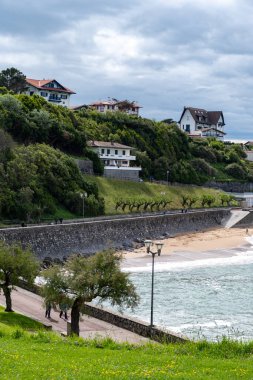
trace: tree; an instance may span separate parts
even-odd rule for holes
[[[128,274],[120,271],[120,264],[122,256],[110,250],[107,250],[90,257],[74,256],[69,259],[63,266],[55,265],[43,271],[42,274],[46,281],[42,289],[42,294],[46,302],[62,303],[62,300],[71,306],[71,330],[72,334],[79,335],[79,317],[85,302],[90,302],[94,299],[99,297],[100,301],[107,300],[111,301],[113,305],[132,307],[136,306],[139,298],[135,290],[134,286],[129,279]]]
[[[111,99],[116,102],[118,102],[115,104],[117,104],[119,111],[124,112],[131,110],[136,106],[136,102],[134,101],[130,101],[126,99],[121,101],[120,101],[116,99]]]
[[[1,87],[5,87],[9,90],[13,91],[15,93],[23,92],[27,85],[26,84],[26,77],[22,72],[17,69],[13,67],[1,71],[0,74],[0,85]]]
[[[4,242],[0,240],[0,291],[2,288],[6,301],[6,312],[13,312],[12,307],[11,292],[15,285],[19,284],[20,278],[29,284],[33,284],[33,282],[38,272],[39,268],[39,264],[38,262],[29,249],[23,249],[19,244],[8,245]]]

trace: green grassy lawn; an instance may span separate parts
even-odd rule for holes
[[[204,194],[210,194],[214,195],[218,198],[222,192],[214,189],[205,188],[194,186],[170,186],[146,182],[137,182],[117,180],[102,177],[88,176],[89,180],[97,183],[99,189],[99,193],[105,200],[105,211],[107,215],[118,214],[123,212],[119,209],[116,213],[115,206],[116,200],[120,198],[126,199],[127,198],[133,198],[137,199],[144,198],[153,199],[159,197],[165,197],[171,199],[172,203],[167,207],[173,209],[179,209],[182,207],[180,202],[182,195],[188,194],[200,197]],[[200,207],[200,203],[198,203],[194,206]]]
[[[41,324],[16,313],[5,313],[1,307],[0,312],[0,380],[19,379],[52,379],[67,380],[87,379],[91,380],[98,379],[116,379],[120,380],[129,379],[135,380],[152,379],[216,380],[253,379],[253,342],[245,344],[225,340],[219,343],[209,343],[205,342],[180,344],[146,344],[142,346],[116,343],[109,339],[84,340],[80,338],[64,338],[54,333],[41,330]]]
[[[1,360],[0,371],[0,380],[19,379],[91,379],[116,379],[120,380],[129,379],[160,379],[203,380],[210,379],[214,380],[253,379],[253,344],[243,345],[226,342],[218,344],[193,343],[183,344],[133,346],[125,344],[116,344],[108,339],[103,341],[85,341],[80,339],[59,337],[52,333],[39,333],[28,336],[23,334],[0,337],[0,356]]]
[[[16,313],[17,312],[8,313],[4,311],[4,307],[0,306],[0,331],[4,331],[5,330],[9,331],[13,331],[17,329],[27,330],[32,331],[44,329],[42,324],[23,315]]]

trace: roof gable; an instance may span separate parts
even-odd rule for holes
[[[179,123],[181,123],[181,121],[186,111],[189,110],[190,113],[196,123],[199,123],[211,125],[217,125],[217,124],[221,116],[222,118],[222,125],[225,125],[222,111],[207,111],[204,109],[189,107],[184,107],[184,109],[180,118]]]
[[[54,79],[48,79],[38,80],[34,79],[26,78],[26,82],[36,88],[42,90],[54,91],[58,91],[67,93],[71,94],[75,94],[75,92],[74,92],[66,87],[65,87],[58,82]]]

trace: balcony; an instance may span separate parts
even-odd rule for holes
[[[100,153],[99,156],[100,158],[105,159],[112,159],[117,160],[117,159],[129,161],[134,161],[136,160],[136,156],[126,155],[121,155],[117,154],[119,155],[111,154],[104,154]]]
[[[114,166],[106,165],[105,164],[104,169],[117,170],[132,171],[140,171],[143,169],[140,167],[135,167],[119,166]]]
[[[50,95],[48,99],[48,101],[54,102],[58,103],[62,101],[61,97],[55,96]]]

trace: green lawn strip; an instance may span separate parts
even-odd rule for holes
[[[228,345],[224,347],[220,344],[212,345],[207,344],[200,346],[196,343],[191,343],[183,345],[148,345],[137,347],[135,346],[105,343],[97,341],[83,341],[79,339],[64,339],[51,333],[39,333],[34,336],[22,336],[18,339],[4,337],[0,339],[0,355],[1,359],[0,374],[0,379],[92,379],[134,379],[183,379],[188,380],[211,379],[215,380],[252,379],[253,373],[253,355],[252,346],[244,345]]]
[[[182,209],[181,200],[182,195],[188,195],[200,197],[204,194],[216,195],[217,200],[222,192],[218,190],[194,186],[170,186],[146,182],[141,183],[137,182],[110,179],[102,177],[88,176],[89,180],[95,182],[98,186],[100,196],[104,197],[105,201],[105,211],[107,215],[123,213],[121,209],[115,210],[116,199],[125,199],[129,198],[134,199],[152,199],[164,197],[172,200],[172,203],[167,207],[173,209]],[[200,201],[194,206],[200,207]],[[127,213],[129,212],[127,207]]]
[[[1,329],[1,325],[3,329],[3,325],[10,327],[15,327],[15,329],[20,328],[26,330],[31,330],[35,331],[36,330],[43,329],[43,325],[39,322],[25,316],[18,313],[14,312],[9,313],[4,311],[4,307],[0,307],[0,331]]]

